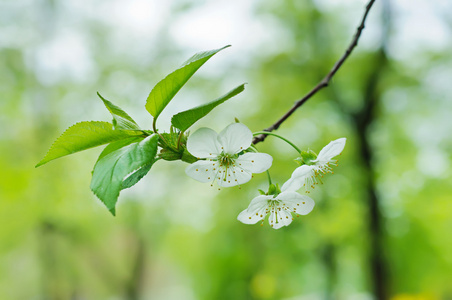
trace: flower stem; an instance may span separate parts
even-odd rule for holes
[[[154,133],[159,135],[160,139],[166,143],[167,145],[167,143],[164,137],[160,134],[156,128],[156,118],[154,118],[153,121],[152,128],[153,126]]]
[[[260,131],[253,133],[253,136],[256,136],[261,134],[270,135],[277,137],[284,141],[290,145],[299,153],[301,153],[301,150],[295,145],[291,142],[285,138],[277,134],[271,132],[265,131]]]
[[[153,122],[152,126],[155,133],[157,133],[156,124],[156,118],[153,118]]]
[[[269,184],[269,186],[272,185],[271,177],[269,171],[268,170],[266,171],[267,175]]]

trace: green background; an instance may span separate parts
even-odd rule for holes
[[[151,128],[152,118],[143,107],[152,86],[196,52],[233,44],[207,62],[160,116],[157,127],[166,130],[172,114],[212,100],[245,81],[245,92],[216,108],[210,116],[195,124],[192,130],[206,125],[219,132],[237,117],[254,132],[268,127],[323,78],[348,45],[364,11],[365,1],[316,1],[254,1],[124,1],[15,1],[1,0],[0,11],[0,299],[371,299],[376,295],[397,300],[452,299],[452,193],[450,165],[452,145],[451,88],[452,76],[452,5],[446,1],[389,3],[377,0],[356,51],[334,77],[330,86],[308,101],[276,131],[302,148],[318,151],[331,140],[347,136],[347,143],[335,172],[310,194],[317,204],[312,212],[282,229],[241,224],[235,218],[257,194],[257,188],[266,189],[266,174],[257,174],[251,182],[239,188],[217,190],[185,176],[185,163],[160,161],[139,184],[121,193],[115,218],[90,191],[91,170],[101,149],[93,149],[34,168],[53,142],[66,128],[78,121],[111,121],[111,116],[96,95],[96,91],[124,109],[144,128]],[[272,178],[281,185],[296,168],[294,150],[271,136],[257,147],[273,156]]]

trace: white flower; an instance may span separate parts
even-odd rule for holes
[[[217,180],[218,185],[224,187],[230,187],[248,182],[252,177],[252,173],[260,173],[269,169],[272,163],[272,157],[264,153],[243,153],[243,151],[250,147],[253,135],[251,131],[244,125],[240,123],[233,123],[228,126],[218,134],[214,130],[207,128],[201,128],[189,136],[187,143],[187,148],[190,153],[199,159],[203,158],[206,160],[200,160],[190,165],[186,169],[186,174],[191,177],[201,182],[213,182]]]
[[[345,146],[346,138],[341,138],[331,142],[322,149],[316,159],[312,160],[308,160],[306,164],[299,167],[294,171],[291,177],[281,188],[282,191],[295,191],[299,189],[303,186],[307,188],[314,188],[314,185],[321,181],[320,177],[327,173],[333,173],[332,166],[337,166],[337,160],[333,160],[333,158],[341,153]]]
[[[238,215],[237,219],[245,224],[254,224],[265,218],[267,214],[271,214],[268,219],[270,226],[276,229],[290,225],[293,219],[292,213],[300,215],[305,215],[312,211],[314,206],[314,202],[311,198],[292,191],[285,191],[275,196],[273,195],[260,195],[252,200],[248,208],[243,211]]]

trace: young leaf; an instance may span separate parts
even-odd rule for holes
[[[53,144],[46,155],[36,166],[36,168],[52,160],[77,152],[105,144],[115,141],[143,134],[140,132],[124,130],[113,130],[112,125],[107,122],[89,121],[91,122],[83,122],[77,123],[66,130]]]
[[[152,166],[156,161],[155,158],[152,162],[142,167],[133,173],[125,179],[122,183],[121,190],[126,189],[131,187],[140,181],[150,170]]]
[[[113,129],[134,130],[140,130],[139,126],[137,124],[127,113],[117,106],[112,103],[101,96],[99,92],[97,92],[97,94],[103,102],[106,107],[112,115],[113,117]]]
[[[142,136],[135,137],[137,136],[133,137],[129,137],[122,140],[116,141],[109,144],[105,147],[99,156],[96,162],[98,161],[108,154],[126,146],[130,145],[130,144],[142,141],[145,138]]]
[[[193,56],[189,59],[179,68],[164,78],[164,79],[157,83],[150,93],[147,99],[146,106],[145,106],[149,113],[156,119],[171,100],[182,87],[199,68],[209,59],[218,52],[228,47],[229,45],[222,48],[198,53]]]
[[[157,151],[158,135],[155,134],[147,137],[142,141],[133,143],[104,155],[101,159],[98,160],[94,167],[92,179],[90,187],[94,194],[106,205],[110,212],[114,215],[114,211],[116,203],[123,185],[123,181],[126,176],[139,169],[149,164],[154,161]]]
[[[238,86],[224,95],[213,101],[208,103],[179,113],[173,116],[171,120],[172,125],[182,131],[185,131],[196,122],[200,119],[207,115],[210,111],[227,100],[235,96],[240,93],[244,90],[244,83],[243,85]]]

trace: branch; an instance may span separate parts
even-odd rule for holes
[[[289,117],[302,105],[313,96],[320,90],[328,86],[330,81],[335,74],[343,64],[350,55],[353,50],[357,45],[362,32],[365,26],[365,21],[371,8],[375,1],[376,0],[370,0],[365,9],[365,11],[360,24],[357,29],[352,41],[349,45],[345,52],[342,56],[335,64],[328,74],[308,93],[302,98],[296,102],[291,109],[282,116],[279,120],[269,127],[263,130],[270,132],[278,129],[283,122]],[[267,135],[262,134],[257,136],[253,140],[253,144],[256,144],[260,142],[264,141]]]

